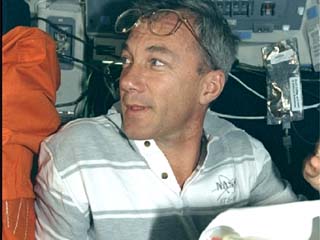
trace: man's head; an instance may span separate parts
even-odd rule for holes
[[[207,63],[213,70],[220,69],[224,71],[227,76],[236,57],[238,45],[238,38],[232,34],[231,30],[226,20],[215,5],[213,0],[162,0],[160,1],[156,0],[135,0],[133,8],[135,9],[139,9],[141,13],[151,13],[161,9],[171,9],[179,11],[183,9],[187,15],[190,14],[194,19],[193,28],[204,49],[199,49],[202,50]],[[209,56],[205,53],[209,51]]]
[[[116,30],[130,33],[122,54],[124,65],[120,80],[120,88],[123,116],[123,127],[130,138],[139,139],[153,138],[160,141],[172,138],[186,138],[202,130],[203,119],[209,103],[220,95],[225,82],[225,75],[230,69],[235,57],[237,43],[226,22],[214,6],[213,2],[208,0],[196,1],[189,0],[181,1],[139,1],[136,5],[134,10],[129,10],[121,15],[116,24]]]

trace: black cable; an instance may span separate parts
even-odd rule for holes
[[[111,79],[112,78],[110,74],[111,73],[106,73],[102,70],[98,68],[94,65],[85,61],[79,59],[72,56],[69,56],[61,54],[56,54],[59,56],[57,57],[64,58],[66,60],[70,60],[70,59],[76,62],[82,63],[84,65],[91,68],[93,70],[97,72],[99,72],[103,74],[103,75],[109,79]],[[105,81],[106,84],[108,89],[111,93],[113,96],[114,94],[112,88],[109,83]]]
[[[247,69],[240,67],[238,67],[234,69],[230,72],[232,72],[241,71],[250,73],[251,74],[261,77],[265,77],[265,74],[258,72],[252,71],[254,70]]]
[[[102,73],[105,74],[102,70],[98,68],[94,65],[88,62],[77,58],[72,56],[60,54],[61,53],[57,53],[57,55],[58,57],[69,61],[71,60],[82,64],[94,70]]]
[[[91,68],[92,71],[86,81],[87,81],[86,85],[87,93],[84,101],[82,102],[80,110],[77,111],[78,105],[75,106],[74,110],[78,116],[85,117],[93,117],[107,113],[108,110],[117,99],[116,87],[117,81],[113,82],[114,78],[112,77],[111,72],[108,65],[103,64],[99,61],[97,67]]]
[[[111,97],[111,102],[117,98],[115,91],[115,86],[111,83],[112,77],[110,71],[105,72],[101,69],[95,65],[72,56],[65,55],[57,53],[58,58],[61,60],[78,62],[91,69],[95,72],[96,78],[101,80],[98,76],[102,74],[102,81],[97,84],[96,79],[89,79],[89,83],[86,91],[82,92],[79,98],[74,101],[66,103],[57,104],[56,106],[57,108],[75,105],[74,110],[74,115],[75,117],[79,103],[85,99],[82,111],[82,115],[95,116],[101,113],[106,111]],[[66,36],[81,42],[89,49],[98,49],[93,44],[78,37],[60,28],[57,24],[53,23],[47,19],[39,17],[35,17],[30,19],[33,21],[40,20],[45,22],[53,28],[66,35]],[[111,57],[117,61],[121,60],[121,57],[116,55],[108,53],[104,55]],[[110,95],[106,94],[105,91],[109,92]],[[98,87],[95,86],[98,85]]]
[[[86,45],[92,48],[94,47],[93,45],[82,39],[62,29],[56,24],[55,24],[48,20],[44,18],[40,17],[34,17],[30,19],[33,21],[40,20],[45,22],[49,24],[50,26],[59,31],[69,37],[81,42]]]
[[[285,132],[285,136],[284,134],[282,141],[283,139],[283,145],[286,151],[287,162],[289,166],[292,162],[291,153],[292,142],[291,137],[289,134],[290,122],[283,122],[283,128]]]
[[[244,69],[250,69],[252,71],[264,73],[266,73],[266,69],[264,67],[256,66],[245,63],[240,62],[238,65],[239,68]]]
[[[96,73],[102,73],[102,78],[104,85],[109,93],[111,94],[111,97],[114,101],[116,98],[116,94],[113,86],[111,86],[111,82],[112,76],[110,75],[110,71],[106,72],[92,64],[74,57],[60,54],[58,54],[58,57],[68,60],[72,60],[76,62],[78,62],[90,68]],[[94,95],[96,95],[96,92],[99,90],[102,90],[103,86],[101,86],[98,90],[92,90],[95,89],[91,84],[92,80],[91,80],[86,91],[87,96],[85,97],[89,98],[89,103],[86,104],[89,109],[89,114],[92,112],[97,112],[93,110],[95,108],[94,105],[95,100],[92,100]],[[79,103],[82,99],[79,102],[79,99],[84,96],[80,96],[80,98],[75,101],[63,104],[60,104],[55,107],[60,107],[74,105]],[[99,110],[98,112],[101,112],[105,110]],[[99,101],[95,101],[98,102],[99,104]]]

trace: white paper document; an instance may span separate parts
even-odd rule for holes
[[[313,201],[304,201],[285,204],[257,207],[251,207],[228,210],[220,214],[214,219],[212,221],[202,233],[199,240],[214,240],[218,239],[227,240],[276,240],[320,240],[320,200],[315,200]]]

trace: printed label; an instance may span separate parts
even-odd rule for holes
[[[291,77],[290,79],[289,77],[290,93],[291,107],[291,111],[295,112],[297,111],[301,111],[303,110],[302,91],[301,86],[300,77]]]
[[[271,61],[271,64],[277,64],[285,61],[289,61],[295,53],[292,49],[291,49],[284,51],[273,56],[272,57],[270,61]]]

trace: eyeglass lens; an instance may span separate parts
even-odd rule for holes
[[[183,22],[188,29],[189,29],[191,33],[199,43],[200,45],[209,57],[212,58],[211,55],[207,49],[202,43],[188,21],[180,16],[176,11],[172,10],[165,9],[154,12],[146,15],[142,15],[141,11],[138,9],[130,9],[125,12],[119,16],[116,22],[115,27],[115,31],[118,33],[125,33],[129,32],[132,28],[136,26],[141,22],[147,21],[150,29],[152,33],[157,35],[164,36],[172,34],[180,27]]]
[[[175,12],[165,11],[160,10],[154,13],[142,16],[140,11],[136,9],[132,9],[124,13],[118,19],[115,25],[115,31],[119,33],[124,33],[128,32],[136,25],[138,21],[148,21],[150,29],[154,34],[159,35],[169,35],[173,33],[180,27],[181,23],[179,16]]]
[[[149,18],[150,23],[149,24],[151,30],[154,34],[159,35],[169,35],[173,33],[179,28],[181,24],[179,16],[176,13],[167,11],[158,11]]]
[[[130,31],[135,25],[138,21],[141,16],[141,12],[136,9],[132,9],[130,10],[125,12],[119,16],[115,24],[115,32],[120,33],[126,33]]]

